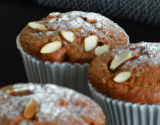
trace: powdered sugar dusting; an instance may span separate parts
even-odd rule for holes
[[[118,40],[120,39],[123,40],[128,43],[129,43],[128,39],[129,39],[127,35],[124,30],[115,23],[109,19],[104,16],[101,15],[97,13],[90,12],[74,11],[70,11],[72,12],[63,13],[59,13],[55,12],[51,13],[48,15],[48,20],[44,21],[39,21],[42,23],[50,29],[52,29],[56,30],[60,32],[62,30],[67,30],[72,31],[72,29],[79,28],[84,28],[84,30],[81,30],[78,32],[85,33],[83,32],[87,33],[91,32],[92,34],[93,32],[100,36],[103,39],[114,39],[109,37],[111,36],[107,36],[106,33],[108,32],[112,33],[112,34],[116,40],[117,41],[122,42]],[[93,23],[87,22],[87,20],[97,20]],[[55,18],[49,18],[51,16],[55,16]],[[55,15],[61,15],[57,17]],[[102,30],[97,30],[100,29]]]
[[[128,50],[130,50],[132,54],[132,56],[137,55],[135,54],[140,53],[140,56],[137,57],[127,61],[122,65],[122,69],[124,70],[128,70],[129,69],[132,73],[136,72],[134,71],[136,68],[137,72],[136,70],[137,73],[135,74],[138,76],[137,74],[141,74],[142,75],[147,74],[147,71],[149,74],[149,70],[146,69],[153,67],[158,68],[160,63],[160,43],[141,42],[140,43],[134,44],[126,45],[119,47],[115,48],[111,54],[112,56],[117,55],[123,51]]]
[[[71,11],[73,12],[61,13],[57,13],[55,12],[50,14],[45,18],[41,20],[36,22],[45,26],[47,30],[43,31],[39,30],[38,31],[27,26],[24,28],[20,34],[20,42],[24,51],[31,55],[44,61],[57,62],[86,63],[90,63],[96,56],[94,52],[95,48],[103,44],[109,45],[112,48],[121,45],[130,43],[129,42],[129,38],[128,36],[122,28],[112,21],[106,17],[97,13],[89,12],[75,11]],[[45,54],[40,53],[43,46],[54,41],[61,41],[62,44],[61,48],[56,51]],[[98,39],[97,43],[91,41],[91,42],[95,47],[92,48],[88,51],[86,51],[86,46],[84,40],[86,38],[92,35],[96,35]],[[61,34],[61,31],[68,31],[72,32],[70,37],[72,42],[71,43],[68,39],[68,38]],[[71,37],[74,36],[73,38]]]
[[[136,45],[138,46],[142,46],[142,50],[141,54],[139,58],[137,58],[137,61],[141,62],[142,61],[147,61],[148,59],[148,65],[150,62],[151,65],[157,63],[158,59],[160,63],[159,57],[160,59],[160,43],[152,43],[146,42],[142,42]]]
[[[14,120],[19,116],[23,114],[23,112],[24,108],[31,98],[36,100],[38,104],[37,111],[35,115],[35,118],[33,118],[34,122],[40,122],[45,123],[43,122],[52,123],[56,123],[56,125],[70,124],[71,125],[74,123],[79,123],[85,125],[90,125],[90,123],[98,124],[103,125],[104,123],[104,118],[103,114],[97,104],[93,102],[90,98],[86,97],[83,95],[75,92],[75,91],[60,87],[57,86],[52,84],[41,85],[37,84],[16,84],[15,86],[14,84],[14,89],[30,89],[31,93],[26,95],[20,96],[13,96],[8,94],[10,93],[6,92],[1,92],[0,90],[0,119],[4,117],[5,116],[9,120]],[[29,125],[35,124],[31,122],[33,120],[27,121],[29,120],[23,120],[18,124],[20,125],[24,123],[26,123]]]

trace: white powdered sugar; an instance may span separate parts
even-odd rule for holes
[[[55,85],[51,84],[42,85],[38,84],[16,84],[15,86],[14,84],[14,89],[19,90],[17,89],[24,90],[30,90],[30,93],[29,93],[22,95],[9,95],[9,93],[1,92],[0,93],[0,119],[5,116],[8,119],[14,120],[19,116],[23,114],[23,111],[26,105],[29,101],[30,99],[34,99],[37,101],[38,107],[37,107],[35,116],[38,118],[38,122],[46,122],[59,123],[59,124],[56,125],[61,125],[60,123],[63,123],[64,120],[67,124],[68,123],[70,122],[70,118],[71,116],[74,120],[72,121],[78,121],[83,123],[87,125],[89,125],[85,120],[87,117],[93,120],[98,123],[103,121],[102,118],[96,118],[100,115],[102,115],[101,110],[92,100],[87,97],[72,90],[70,90],[66,88],[59,87]],[[26,120],[20,121],[20,125],[27,122],[28,123]],[[36,119],[33,120],[36,121]],[[98,119],[98,121],[95,120]]]
[[[80,28],[81,30],[77,31],[83,34],[84,33],[95,33],[101,37],[103,39],[107,39],[111,40],[114,39],[117,41],[121,42],[121,40],[125,40],[124,41],[128,40],[128,37],[124,30],[115,23],[109,19],[97,13],[89,12],[75,11],[71,11],[73,12],[61,13],[54,12],[48,15],[48,20],[44,21],[41,21],[41,23],[45,23],[43,24],[49,28],[47,29],[57,30],[55,31],[67,30],[71,31],[76,28]],[[113,34],[111,35],[115,37],[113,38],[111,38],[109,32]],[[60,15],[57,17],[55,16]],[[52,18],[49,17],[53,16],[52,17]],[[125,32],[125,36],[124,34]]]

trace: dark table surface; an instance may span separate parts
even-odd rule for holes
[[[27,79],[21,56],[16,46],[16,37],[23,28],[24,27],[25,27],[28,22],[39,20],[44,17],[46,17],[49,13],[54,12],[66,12],[71,10],[64,10],[56,8],[44,7],[37,5],[34,1],[34,0],[4,0],[0,0],[0,44],[1,42],[0,49],[0,78],[1,80],[0,87],[11,84],[15,83],[19,83],[21,82],[26,83]],[[160,26],[146,25],[133,22],[131,22],[115,18],[109,17],[111,19],[124,29],[129,36],[130,38],[130,42],[132,43],[136,43],[141,41],[154,42],[159,42],[160,40]]]

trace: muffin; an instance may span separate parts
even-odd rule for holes
[[[117,122],[121,125],[129,125],[133,124],[137,125],[141,125],[142,123],[158,125],[160,124],[157,119],[160,112],[160,98],[159,100],[160,90],[159,88],[160,84],[160,43],[139,42],[141,43],[124,45],[111,49],[98,57],[91,63],[89,68],[88,75],[90,82],[89,84],[91,92],[96,100],[101,103],[101,105],[105,111],[104,111],[107,118],[110,119],[110,124],[113,125]],[[108,111],[113,115],[109,115]],[[129,119],[126,122],[125,119]]]
[[[88,91],[88,89],[86,90],[87,86],[81,85],[83,81],[86,85],[88,80],[87,73],[90,62],[97,56],[101,55],[104,52],[111,48],[129,43],[129,37],[122,28],[115,23],[109,19],[97,13],[76,11],[61,13],[56,12],[50,13],[47,17],[42,19],[39,21],[29,22],[26,27],[22,30],[17,38],[17,44],[23,58],[25,67],[29,82],[38,82],[45,83],[49,82],[52,83],[56,83],[61,86],[65,81],[61,79],[65,79],[69,82],[63,86],[65,86],[86,94],[85,90]],[[75,78],[74,83],[80,84],[78,85],[72,85],[73,78]],[[54,74],[55,70],[59,70],[55,72],[59,74],[59,75]],[[81,83],[77,83],[78,80]]]
[[[128,37],[124,30],[110,20],[105,17],[101,15],[96,13],[92,13],[72,11],[67,13],[57,13],[53,12],[46,17],[39,21],[29,22],[27,26],[21,31],[20,36],[20,42],[22,47],[24,51],[33,56],[44,61],[57,62],[64,63],[62,62],[79,63],[89,63],[96,57],[95,53],[96,47],[104,45],[108,45],[113,47],[129,43]]]
[[[18,83],[20,84],[9,85],[11,86],[6,86],[0,89],[0,124],[3,125],[50,125],[48,124],[57,125],[104,125],[105,123],[105,117],[101,109],[94,101],[89,98],[70,89],[65,88],[61,87],[51,84],[41,85],[43,84],[34,84],[30,83],[26,84]]]

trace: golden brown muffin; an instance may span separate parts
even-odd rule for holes
[[[0,125],[104,125],[105,123],[105,117],[100,107],[93,101],[89,98],[70,89],[59,87],[55,85],[51,84],[46,84],[46,85],[27,83],[29,84],[17,84],[8,86],[4,86],[6,87],[0,89]]]
[[[96,90],[101,93],[105,95],[114,99],[116,99],[123,100],[127,102],[139,103],[144,104],[142,103],[153,104],[160,104],[160,43],[139,42],[141,43],[120,46],[110,50],[110,51],[106,52],[92,61],[89,70],[88,75],[91,83]]]
[[[129,43],[129,39],[127,35],[124,30],[115,23],[107,18],[101,15],[96,13],[76,11],[64,13],[59,13],[55,12],[51,13],[45,18],[39,21],[30,22],[20,33],[20,41],[21,45],[25,52],[35,57],[45,61],[58,62],[83,63],[89,63],[98,55],[99,55],[105,51],[107,51],[109,47],[113,47]]]

